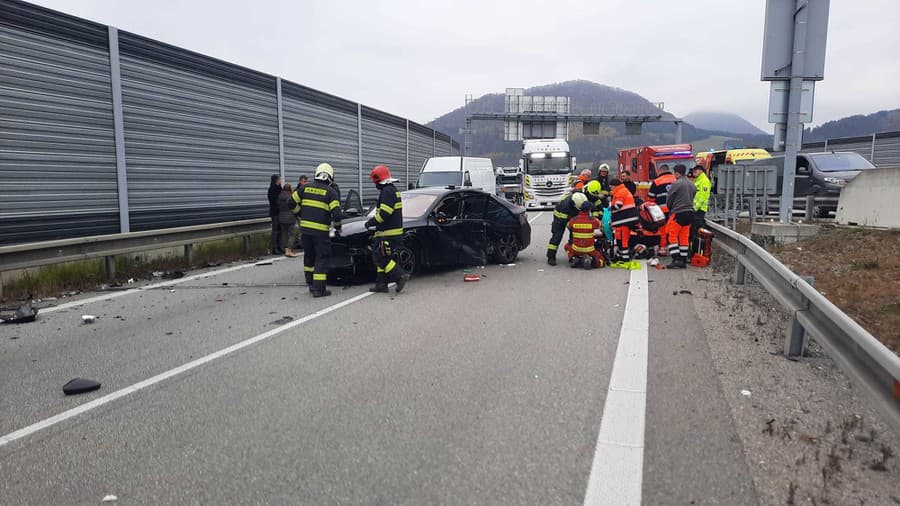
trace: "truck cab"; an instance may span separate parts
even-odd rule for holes
[[[550,208],[555,207],[565,194],[571,190],[576,159],[572,155],[567,141],[559,139],[535,139],[523,141],[522,157],[520,161],[520,167],[524,176],[524,199],[526,208]]]

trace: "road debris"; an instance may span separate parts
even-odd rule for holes
[[[501,264],[501,267],[506,268],[510,267],[514,267],[517,265],[514,263],[511,263],[507,264]]]
[[[135,282],[134,278],[129,278],[127,282],[129,284],[134,284]]]
[[[73,395],[85,393],[97,390],[101,387],[101,383],[91,379],[83,378],[75,378],[67,382],[63,387],[63,391],[65,395]]]
[[[464,274],[464,282],[476,282],[480,281],[481,277],[480,275],[474,274]]]
[[[266,266],[273,265],[273,261],[271,260],[264,260],[256,263],[255,262],[255,266]]]
[[[270,322],[270,325],[281,325],[286,324],[294,320],[294,318],[290,316],[283,316],[283,317],[277,320]]]
[[[102,502],[116,502],[119,498],[115,495],[111,495],[111,494],[103,497]]]
[[[17,309],[14,314],[10,315],[0,316],[0,320],[7,324],[16,324],[27,323],[35,321],[38,310],[29,304],[24,304]]]
[[[655,267],[659,265],[659,259],[656,257],[649,259],[648,264],[650,266]]]
[[[97,316],[93,315],[86,314],[81,316],[82,322],[85,324],[91,324],[95,322],[96,321],[96,317]]]
[[[673,291],[673,296],[676,296],[680,294],[693,295],[691,291],[682,289],[682,290]]]
[[[740,391],[741,395],[744,396],[748,397],[751,396],[751,392],[748,390],[745,389]]]

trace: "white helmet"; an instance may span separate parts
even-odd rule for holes
[[[583,205],[588,201],[587,197],[583,192],[577,192],[571,195],[572,202],[576,209],[581,210]]]
[[[333,181],[334,175],[334,169],[330,164],[326,163],[322,163],[317,166],[315,173],[315,179],[322,181],[329,182]]]

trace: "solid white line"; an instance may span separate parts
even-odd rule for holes
[[[141,291],[173,286],[186,282],[236,271],[255,266],[258,261],[239,265],[212,271],[208,271],[185,277],[158,283],[143,286],[121,291],[107,293],[102,295],[81,299],[45,308],[41,308],[39,312],[44,314],[81,306],[92,303],[104,301],[141,292]],[[283,260],[283,258],[274,258],[271,262],[277,262]]]
[[[544,214],[544,212],[542,211],[540,212],[528,221],[530,223],[528,224],[533,224],[534,221]]]
[[[584,505],[593,505],[640,506],[642,490],[649,324],[649,307],[647,265],[642,262],[642,268],[631,272],[628,296],[608,390],[586,493]]]
[[[142,381],[126,387],[58,414],[8,434],[0,437],[0,447],[74,417],[156,384],[257,343],[290,329],[347,306],[370,296],[372,292],[365,292],[296,320],[197,359]]]

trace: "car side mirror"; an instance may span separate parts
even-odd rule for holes
[[[435,222],[439,224],[443,224],[447,222],[449,218],[445,213],[439,211],[435,213],[434,212]]]
[[[471,179],[470,174],[467,170],[464,176],[464,185],[465,187],[469,187],[473,186]]]

